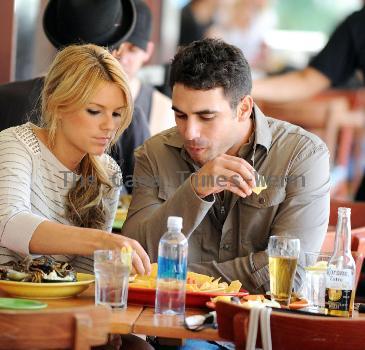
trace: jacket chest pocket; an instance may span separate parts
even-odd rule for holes
[[[277,213],[279,206],[285,199],[286,195],[285,188],[269,188],[261,192],[260,195],[253,194],[246,198],[239,198],[239,223],[240,245],[239,249],[240,253],[244,255],[250,252],[255,252],[265,250],[267,247],[268,241],[270,234],[271,227]]]
[[[268,188],[264,190],[258,195],[254,194],[254,193],[250,196],[246,198],[240,198],[239,200],[241,204],[256,208],[263,209],[268,208],[279,205],[282,201],[283,202],[286,196],[285,187],[274,187],[272,188]]]

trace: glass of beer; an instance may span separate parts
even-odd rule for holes
[[[269,265],[270,285],[271,299],[276,301],[283,306],[287,306],[289,305],[293,282],[295,274],[300,251],[300,239],[286,236],[271,236],[269,240],[268,250],[269,256]]]

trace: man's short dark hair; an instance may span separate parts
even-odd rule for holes
[[[221,40],[217,39],[203,39],[205,40],[195,41],[188,45],[180,47],[172,62],[170,76],[170,83],[171,89],[177,82],[189,88],[200,90],[207,90],[222,87],[226,97],[230,98],[230,103],[232,108],[236,107],[243,96],[250,94],[252,86],[252,81],[250,68],[248,63],[240,49]]]

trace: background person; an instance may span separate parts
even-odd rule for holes
[[[214,23],[214,17],[218,6],[220,2],[219,0],[191,0],[188,4],[183,7],[181,11],[180,27],[180,31],[178,43],[179,46],[188,44],[194,41],[203,39],[207,31]]]
[[[251,68],[255,68],[262,71],[267,70],[267,64],[268,60],[267,53],[267,48],[264,41],[266,34],[276,26],[276,18],[273,12],[269,7],[270,3],[266,0],[233,0],[221,6],[216,16],[216,23],[206,33],[205,37],[220,38],[228,43],[239,47],[243,52]]]
[[[183,231],[189,241],[189,270],[202,273],[229,281],[239,279],[250,293],[261,293],[269,290],[268,257],[266,251],[270,234],[297,236],[301,241],[301,251],[319,251],[327,230],[329,213],[329,154],[326,146],[319,138],[297,126],[264,116],[254,103],[250,95],[251,87],[250,68],[240,49],[219,40],[205,39],[181,48],[173,59],[171,72],[172,102],[177,126],[151,138],[135,151],[136,163],[134,175],[136,183],[130,208],[122,233],[139,241],[149,254],[151,261],[157,261],[159,239],[165,231],[167,216],[174,215],[184,217]],[[255,186],[254,171],[266,178],[268,188],[258,195],[251,191]],[[298,266],[295,284],[296,289],[301,285],[303,253]]]
[[[141,108],[148,122],[151,135],[175,126],[174,115],[171,106],[171,99],[161,93],[151,85],[142,82],[138,77],[138,73],[144,64],[149,61],[153,53],[154,48],[154,44],[151,40],[152,26],[152,16],[150,8],[142,1],[135,0],[136,10],[136,23],[132,32],[125,42],[121,43],[118,49],[113,50],[113,54],[119,61],[129,77],[129,82],[135,105]]]
[[[364,76],[365,70],[365,56],[363,53],[365,49],[365,6],[361,10],[354,13],[347,17],[335,30],[331,36],[327,44],[311,61],[307,67],[301,70],[281,75],[254,81],[252,93],[255,98],[268,100],[274,102],[283,102],[307,98],[312,96],[332,86],[335,87],[343,84],[359,69]]]
[[[365,6],[359,11],[355,12],[347,17],[335,30],[331,36],[327,44],[311,61],[307,67],[301,70],[274,77],[254,81],[252,94],[255,98],[275,102],[285,102],[300,99],[308,98],[330,87],[335,87],[343,84],[353,76],[356,71],[361,71],[363,84],[365,75]],[[365,200],[365,177],[364,175],[361,184],[355,197],[356,200]]]

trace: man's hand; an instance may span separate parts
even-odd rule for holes
[[[199,197],[203,198],[211,194],[218,193],[224,190],[228,190],[244,198],[252,194],[252,190],[255,186],[254,168],[246,161],[238,157],[223,154],[208,162],[197,172],[193,175],[191,180],[193,188]]]

